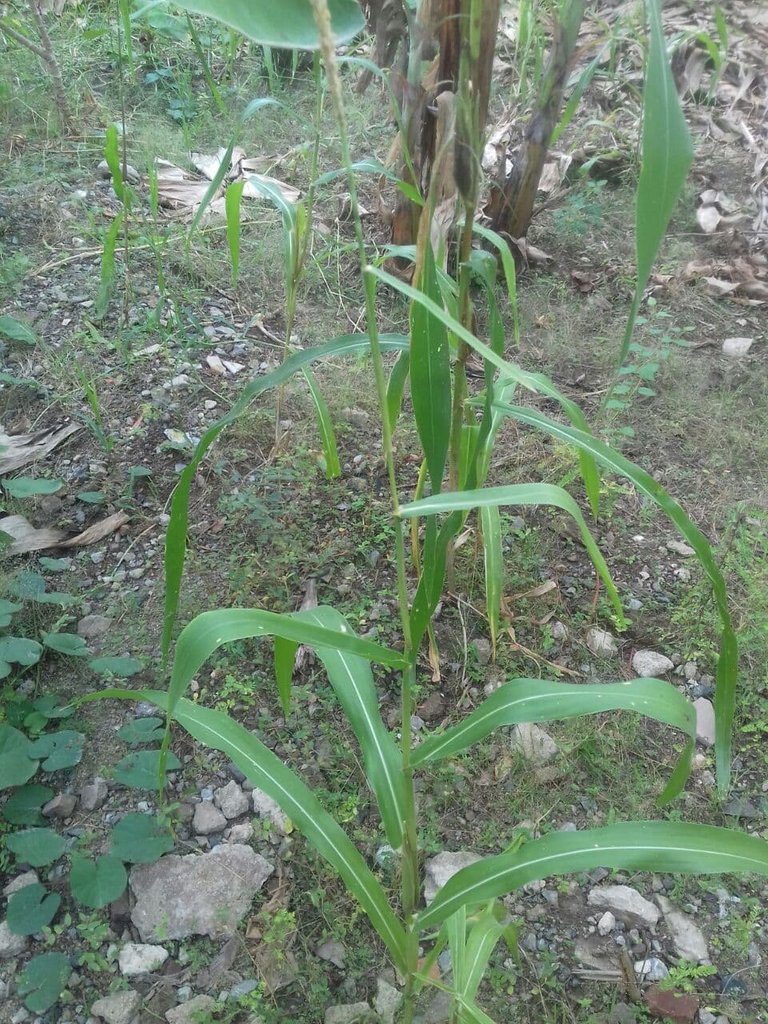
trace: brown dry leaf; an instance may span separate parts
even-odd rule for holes
[[[129,516],[123,511],[119,511],[94,524],[79,534],[60,544],[61,547],[73,547],[86,546],[97,542],[112,534],[128,522]]]
[[[253,178],[273,186],[281,193],[287,202],[294,203],[300,198],[301,192],[292,186],[275,178],[259,173],[257,161],[247,158],[244,150],[235,147],[232,153],[229,167],[225,177],[227,184],[246,178],[246,184],[243,191],[243,196],[249,198],[263,200],[265,196],[247,180]],[[214,154],[190,153],[190,159],[194,166],[211,182],[220,171],[222,161],[226,154],[226,149],[222,147]]]
[[[66,535],[63,531],[51,528],[34,528],[25,517],[20,515],[14,515],[0,519],[0,532],[4,533],[13,538],[14,542],[6,547],[3,552],[4,555],[15,555],[48,549],[59,545]]]
[[[78,424],[70,423],[63,426],[43,429],[29,434],[8,435],[0,425],[0,474],[6,474],[23,467],[47,455],[65,439],[82,428]]]
[[[577,290],[585,294],[593,292],[599,277],[595,273],[578,270],[572,270],[570,276],[573,283]]]

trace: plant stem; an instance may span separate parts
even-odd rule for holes
[[[403,1020],[404,1024],[411,1024],[413,1019],[414,985],[418,962],[418,934],[413,926],[419,883],[419,869],[415,801],[411,763],[411,719],[413,712],[417,652],[412,649],[403,526],[398,514],[400,506],[396,475],[392,430],[386,400],[386,384],[383,360],[377,331],[376,280],[366,272],[368,264],[350,148],[346,116],[335,54],[327,0],[311,0],[340,136],[342,163],[347,172],[350,203],[364,284],[367,322],[376,387],[382,422],[382,444],[393,509],[399,609],[408,666],[402,673],[401,708],[401,747],[406,805],[404,811],[401,880],[401,902],[408,940]]]
[[[39,55],[46,65],[51,79],[54,97],[64,131],[70,134],[73,130],[73,120],[66,94],[60,68],[46,24],[45,19],[41,11],[38,0],[29,0],[29,5],[41,43],[41,49],[29,47],[29,40],[15,33],[13,38],[32,49]]]

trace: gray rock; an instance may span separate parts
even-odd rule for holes
[[[669,541],[666,545],[667,549],[677,554],[682,557],[687,558],[691,557],[695,555],[695,550],[685,542],[676,539]]]
[[[5,920],[0,923],[0,960],[13,958],[23,953],[27,948],[29,941],[28,936],[17,935],[11,932]]]
[[[250,805],[249,799],[238,784],[233,779],[223,787],[216,789],[214,795],[214,803],[228,820],[236,818],[248,812]]]
[[[200,855],[167,855],[155,863],[133,867],[130,877],[130,887],[137,900],[130,917],[144,942],[181,938],[197,934],[218,938],[233,936],[240,920],[248,910],[254,896],[274,870],[272,865],[248,846],[237,844],[220,844],[208,853]]]
[[[680,957],[693,963],[709,962],[709,951],[707,942],[702,931],[691,917],[679,910],[664,895],[656,894],[655,900],[664,915],[664,922],[676,954]]]
[[[77,634],[85,640],[92,640],[100,638],[107,634],[113,622],[113,618],[97,614],[93,614],[82,617],[77,624]]]
[[[664,655],[651,650],[637,650],[632,659],[632,667],[639,677],[650,678],[665,675],[674,668],[674,663]]]
[[[511,739],[511,745],[513,749],[519,751],[527,760],[540,765],[548,763],[557,756],[559,749],[553,738],[544,730],[532,723],[522,723],[512,728]]]
[[[490,661],[492,652],[490,640],[483,638],[476,638],[473,642],[475,649],[478,664],[482,666],[488,665]]]
[[[106,801],[108,794],[108,787],[106,781],[101,778],[97,777],[94,781],[83,786],[80,792],[80,799],[81,809],[85,811],[90,812],[100,809]]]
[[[722,344],[722,350],[725,355],[737,358],[748,354],[755,340],[750,337],[731,337],[725,339]]]
[[[564,623],[560,621],[554,621],[551,626],[551,634],[553,639],[559,642],[567,641],[568,637],[568,630]]]
[[[227,820],[223,813],[211,802],[203,801],[195,806],[192,824],[193,829],[197,834],[206,836],[223,831],[227,824]]]
[[[613,931],[616,925],[616,920],[614,914],[610,911],[606,911],[600,918],[597,924],[597,930],[600,935],[605,937]]]
[[[608,632],[598,627],[590,627],[587,632],[586,637],[586,644],[590,652],[596,657],[607,658],[619,653],[615,638]]]
[[[669,970],[662,960],[656,957],[650,957],[634,963],[634,967],[635,973],[645,981],[650,982],[658,982],[669,976]]]
[[[39,883],[39,878],[37,872],[30,869],[11,880],[3,889],[3,895],[9,896],[23,888],[29,885]]]
[[[366,1002],[360,1002],[352,1004],[340,1004],[326,1008],[324,1019],[325,1024],[356,1024],[370,1020],[371,1014],[371,1006]]]
[[[246,844],[250,842],[254,834],[254,828],[250,821],[246,821],[232,825],[227,836],[227,842],[234,843]]]
[[[715,715],[713,705],[711,701],[703,697],[700,697],[694,701],[694,707],[696,715],[696,732],[697,740],[705,746],[710,747],[714,745],[715,739]]]
[[[42,813],[44,817],[62,820],[69,818],[73,813],[77,804],[77,797],[72,794],[60,793],[51,799],[42,809]]]
[[[137,1019],[141,1009],[142,999],[138,992],[130,990],[112,994],[96,1001],[91,1008],[92,1014],[100,1018],[108,1024],[132,1024]]]
[[[215,1006],[215,1000],[207,995],[199,995],[165,1012],[165,1017],[168,1024],[195,1024],[206,1017]]]
[[[260,789],[254,788],[251,793],[254,811],[263,819],[268,819],[280,835],[287,835],[292,829],[290,820],[273,799]]]
[[[346,951],[343,944],[333,939],[329,939],[318,946],[316,950],[316,954],[319,958],[332,963],[340,969],[344,969],[344,962]]]
[[[438,890],[461,869],[475,863],[481,859],[479,855],[471,851],[444,851],[427,861],[425,865],[424,898],[426,903],[430,903],[434,898]]]
[[[379,1018],[386,1024],[394,1024],[396,1014],[402,1002],[403,997],[400,991],[384,979],[377,978],[377,991],[374,1001],[374,1008]]]
[[[124,976],[134,976],[152,972],[158,970],[168,958],[169,954],[166,949],[158,945],[147,944],[127,943],[119,952],[118,962],[120,971]]]
[[[699,672],[697,663],[692,661],[684,663],[683,670],[684,678],[689,681],[693,681],[697,679]]]
[[[644,926],[654,926],[658,921],[660,914],[656,906],[631,887],[624,885],[613,885],[593,888],[588,892],[587,903],[591,906],[610,910],[619,918],[628,923]]]

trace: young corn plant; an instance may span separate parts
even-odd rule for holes
[[[578,450],[587,496],[597,512],[598,464],[625,477],[664,511],[695,551],[711,583],[722,622],[716,693],[718,783],[722,794],[728,790],[737,647],[729,615],[724,582],[708,542],[668,493],[642,470],[591,434],[580,411],[543,376],[526,371],[507,359],[501,321],[491,303],[489,344],[474,333],[468,281],[488,273],[489,262],[471,251],[472,219],[478,191],[472,161],[480,150],[471,66],[464,67],[458,139],[468,176],[458,190],[465,214],[459,246],[458,283],[446,288],[439,243],[432,243],[429,200],[421,226],[412,286],[367,262],[334,45],[358,31],[362,20],[354,0],[290,0],[249,10],[234,0],[197,0],[179,6],[219,18],[258,43],[320,48],[339,128],[364,282],[368,331],[291,354],[271,375],[254,380],[231,410],[204,434],[174,493],[166,542],[166,604],[162,651],[170,658],[184,566],[190,484],[212,442],[253,400],[319,360],[370,351],[382,421],[382,445],[391,495],[402,643],[400,650],[357,636],[343,616],[329,605],[289,614],[242,608],[206,611],[186,625],[175,641],[168,690],[105,690],[94,697],[145,698],[166,712],[166,726],[159,769],[162,779],[174,721],[201,743],[225,753],[254,784],[269,794],[334,870],[363,909],[404,982],[402,1022],[412,1023],[419,994],[426,986],[446,989],[453,999],[453,1024],[487,1024],[491,1020],[476,1002],[480,983],[494,948],[503,937],[514,940],[500,897],[531,881],[600,867],[685,873],[754,872],[768,875],[768,843],[734,830],[676,821],[630,821],[521,841],[456,873],[427,906],[421,905],[419,824],[415,794],[418,775],[465,751],[501,727],[616,711],[642,714],[677,731],[684,739],[677,763],[657,802],[665,805],[681,792],[688,776],[695,739],[695,716],[691,703],[670,684],[651,678],[588,686],[521,678],[510,679],[464,718],[413,743],[412,729],[418,656],[445,583],[450,546],[470,513],[479,508],[491,578],[502,560],[494,516],[502,505],[554,505],[572,516],[619,615],[620,598],[576,501],[565,489],[542,483],[484,487],[497,425],[506,417],[554,436]],[[202,707],[185,696],[193,677],[220,646],[253,637],[273,637],[276,686],[285,713],[290,710],[294,656],[301,643],[314,648],[360,746],[366,778],[380,814],[383,833],[397,855],[399,890],[396,902],[312,790],[250,731],[226,713]],[[658,0],[648,0],[649,47],[645,97],[646,132],[655,132],[653,149],[645,149],[637,202],[638,289],[658,246],[691,155],[666,59]],[[400,500],[393,441],[405,378],[410,373],[415,415],[431,492],[405,504]],[[411,303],[408,336],[378,334],[375,291],[381,283],[397,290]],[[401,729],[389,730],[381,718],[372,665],[380,665],[400,673]],[[476,399],[468,397],[462,362],[471,350],[484,361],[486,391]],[[557,401],[568,423],[548,417],[516,400],[522,389]],[[413,579],[406,561],[405,532],[408,519],[425,523]],[[481,0],[465,0],[465,60],[471,61],[478,40],[471,38]],[[450,982],[434,980],[428,968],[447,945],[453,962]],[[383,357],[388,350],[401,353],[387,382]],[[652,195],[658,203],[647,220]],[[420,945],[430,950],[421,962]]]

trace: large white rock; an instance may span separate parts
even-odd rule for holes
[[[709,747],[713,746],[715,741],[715,716],[714,707],[711,701],[703,697],[699,697],[694,702],[694,708],[696,716],[696,738],[703,745]]]
[[[676,953],[680,957],[692,963],[709,962],[709,951],[707,942],[702,931],[691,917],[679,910],[665,897],[661,894],[657,894],[655,899],[664,916],[664,923]]]
[[[438,890],[461,869],[475,863],[481,859],[479,855],[471,851],[443,851],[427,861],[425,865],[424,897],[426,903],[430,903],[434,898]]]
[[[658,908],[633,888],[625,885],[594,887],[588,892],[587,902],[591,906],[609,910],[621,919],[632,924],[646,926],[653,926],[658,922],[660,915]]]
[[[273,866],[250,847],[242,844],[221,844],[207,854],[168,855],[153,863],[134,867],[130,876],[131,889],[136,899],[131,918],[143,941],[148,942],[182,938],[197,934],[218,938],[233,936],[239,922],[249,909],[253,898],[273,871]]]
[[[119,952],[118,961],[120,972],[127,977],[149,973],[159,969],[168,958],[169,952],[162,946],[149,944],[127,943]]]
[[[511,743],[513,749],[519,751],[527,760],[540,765],[546,764],[557,756],[559,749],[554,739],[544,730],[532,723],[522,723],[512,728]]]
[[[593,656],[606,658],[614,655],[618,653],[618,647],[615,639],[612,634],[598,627],[590,627],[586,634],[586,644]]]
[[[674,664],[667,656],[651,650],[637,650],[632,659],[632,668],[640,678],[649,678],[662,676],[673,670]]]

